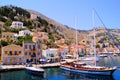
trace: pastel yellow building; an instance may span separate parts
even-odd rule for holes
[[[3,47],[2,48],[2,56],[1,54],[2,58],[2,64],[22,64],[23,62],[23,48],[20,46],[13,44]]]
[[[39,43],[29,42],[25,42],[23,43],[24,53],[24,59],[25,61],[23,62],[27,63],[32,62],[30,63],[35,63],[40,60],[40,59],[42,56],[42,51],[41,44]]]
[[[14,42],[16,40],[16,36],[15,38],[14,33],[10,32],[2,32],[1,40],[12,42]]]

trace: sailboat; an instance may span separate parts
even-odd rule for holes
[[[101,75],[112,75],[112,74],[116,69],[116,67],[112,67],[98,66],[96,64],[96,60],[95,61],[95,64],[93,65],[87,65],[86,63],[82,62],[76,62],[66,63],[62,64],[60,68],[64,70],[75,72],[80,73],[88,74]],[[95,28],[94,31],[94,55],[95,59],[96,59],[97,56],[96,55],[96,47],[95,34]],[[94,25],[94,22],[93,23]]]
[[[33,75],[36,75],[44,77],[44,69],[37,67],[37,63],[36,61],[36,66],[26,66],[25,68],[26,72],[27,72]],[[37,35],[36,40],[36,48],[38,48],[38,45],[37,45],[39,41],[38,42],[37,29],[36,27],[36,37]],[[36,60],[37,62],[37,57]]]

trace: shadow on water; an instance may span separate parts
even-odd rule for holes
[[[63,70],[61,70],[61,74],[67,78],[67,79],[74,80],[114,80],[112,76],[107,76],[99,75],[95,75],[85,74],[72,72]]]
[[[38,76],[33,76],[35,75],[27,74],[23,69],[22,71],[18,71],[4,72],[0,73],[0,80],[43,80],[43,78],[42,78]],[[46,79],[44,79],[44,80],[45,80]]]

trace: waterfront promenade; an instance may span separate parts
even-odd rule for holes
[[[21,70],[25,69],[26,65],[1,65],[0,68],[0,72],[8,71],[13,70]],[[34,67],[49,68],[52,67],[59,67],[60,65],[60,63],[49,63],[45,64],[39,64],[37,65],[33,64]]]

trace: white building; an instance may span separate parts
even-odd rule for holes
[[[30,19],[36,19],[38,17],[35,13],[31,13],[31,15]]]
[[[32,37],[33,33],[31,31],[27,30],[21,30],[23,31],[19,31],[19,36],[22,36],[31,35]]]
[[[13,21],[11,26],[9,27],[13,28],[17,28],[17,29],[21,28],[25,28],[27,27],[23,26],[23,23],[18,21]]]
[[[58,62],[60,58],[59,56],[59,52],[58,51],[60,50],[53,48],[51,48],[43,51],[43,55],[46,59],[51,61],[52,62]]]

